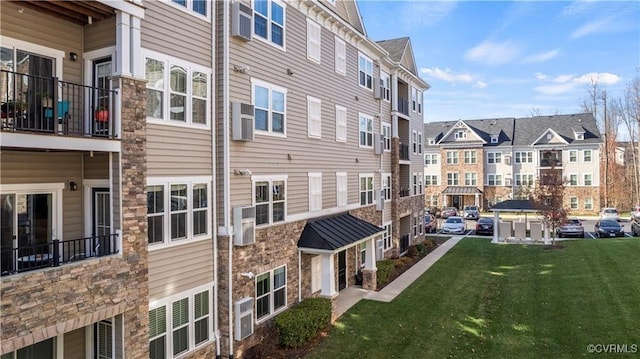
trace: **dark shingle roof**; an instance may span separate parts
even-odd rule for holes
[[[297,244],[299,248],[305,248],[327,250],[336,250],[355,243],[366,238],[384,231],[384,229],[346,213],[334,217],[324,218],[308,222],[305,227]]]
[[[409,37],[404,37],[402,38],[379,41],[376,43],[383,48],[388,52],[391,59],[396,62],[400,62],[407,46],[408,46],[409,42]]]
[[[483,146],[497,146],[512,145],[513,127],[514,118],[499,118],[495,119],[479,119],[462,121],[487,143]],[[424,124],[425,139],[434,138],[438,141],[459,121],[446,121],[444,122],[434,122]],[[491,135],[498,135],[498,143],[491,143]],[[428,141],[424,145],[429,148]]]
[[[497,203],[489,209],[492,211],[517,211],[534,212],[538,212],[534,205],[534,203],[530,200],[508,200],[501,202]]]

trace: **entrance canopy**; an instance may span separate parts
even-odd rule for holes
[[[330,251],[335,251],[342,248],[350,246],[373,236],[383,233],[384,229],[346,213],[339,215],[308,222],[305,227],[298,242],[298,248],[302,249],[306,249]]]
[[[476,187],[472,186],[447,186],[442,192],[443,194],[452,195],[463,195],[478,194],[482,194],[482,191]]]
[[[494,206],[490,208],[490,211],[499,212],[538,212],[538,209],[535,208],[534,203],[530,200],[507,200],[495,204]]]

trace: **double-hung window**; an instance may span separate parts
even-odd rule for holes
[[[359,177],[360,183],[359,182],[360,204],[363,205],[369,205],[373,203],[374,197],[374,192],[373,187],[374,189],[373,175],[362,175],[362,173]]]
[[[308,137],[315,138],[321,138],[321,100],[307,95],[308,119]]]
[[[423,105],[423,94],[421,91],[417,90],[417,111],[418,113],[422,113]]]
[[[382,132],[384,141],[383,146],[384,151],[391,151],[391,125],[388,123],[383,122],[381,128],[382,126]]]
[[[169,180],[148,178],[147,194],[148,244],[155,246],[161,244],[169,245],[188,240],[206,238],[210,232],[211,225],[209,220],[211,211],[209,198],[211,177],[193,178],[181,180],[175,177]]]
[[[391,95],[390,90],[390,75],[383,71],[381,71],[380,76],[381,96],[384,101],[390,101],[391,97],[389,96]]]
[[[272,315],[287,306],[287,290],[286,265],[261,274],[256,277],[256,319],[259,321]]]
[[[360,147],[373,147],[373,117],[362,114],[359,114],[359,143]]]
[[[438,185],[438,176],[434,174],[435,175],[425,175],[425,185],[429,186],[430,185]]]
[[[583,182],[584,186],[589,186],[593,185],[593,179],[592,174],[588,173],[589,174],[583,174],[583,178],[584,180]]]
[[[572,186],[577,186],[578,184],[578,174],[570,174],[569,177],[569,185]]]
[[[256,225],[265,225],[284,221],[286,216],[286,176],[276,176],[270,177],[266,176],[254,176],[254,202],[256,213]]]
[[[418,154],[422,154],[423,152],[423,136],[422,132],[418,132]]]
[[[583,150],[583,162],[587,163],[592,161],[592,151],[590,150]]]
[[[515,179],[515,185],[518,186],[529,186],[533,185],[533,174],[516,174],[514,175]]]
[[[335,105],[336,119],[336,141],[341,142],[347,142],[347,109],[343,106]]]
[[[515,152],[515,163],[533,163],[533,152],[531,151],[518,151],[520,152]]]
[[[570,150],[569,153],[569,161],[570,163],[574,163],[578,162],[578,151],[576,150]]]
[[[500,152],[488,152],[487,155],[487,163],[490,164],[497,164],[503,162],[501,161],[502,157],[502,153]]]
[[[336,175],[337,202],[338,207],[342,206],[346,206],[348,202],[347,195],[347,172],[337,172]]]
[[[492,186],[502,186],[502,174],[488,174],[487,177],[487,185]]]
[[[258,37],[266,40],[280,47],[284,47],[284,43],[285,13],[284,6],[280,1],[274,0],[254,0],[254,34]]]
[[[382,188],[384,193],[384,197],[385,201],[387,201],[391,200],[392,192],[392,178],[390,174],[385,172],[382,176]]]
[[[418,152],[418,135],[417,131],[412,131],[412,152],[413,154],[417,154]]]
[[[317,211],[322,209],[322,173],[308,173],[309,189],[309,211]]]
[[[579,208],[579,204],[578,199],[577,197],[570,197],[570,209],[573,210],[577,210]]]
[[[470,172],[472,173],[465,173],[465,186],[477,186],[477,173],[476,173]]]
[[[321,26],[317,23],[311,20],[312,19],[307,19],[307,58],[319,64],[321,61]]]
[[[412,112],[416,112],[418,108],[417,104],[418,102],[418,91],[415,87],[411,87],[412,108]]]
[[[210,102],[209,79],[212,73],[209,69],[158,53],[153,51],[145,50],[145,77],[147,81],[147,106],[146,111],[148,119],[156,121],[165,121],[171,124],[179,125],[208,126],[210,122]]]
[[[204,0],[171,0],[172,3],[180,6],[187,10],[199,15],[206,17],[208,17],[209,9],[209,5],[211,2]]]
[[[286,111],[286,96],[287,90],[283,88],[258,80],[252,78],[253,101],[255,112],[255,130],[267,134],[284,135],[286,131],[285,115]]]
[[[335,39],[335,72],[342,75],[346,75],[346,45],[345,41],[336,36]]]
[[[383,238],[383,243],[384,243],[383,247],[385,251],[391,249],[393,244],[392,241],[392,224],[390,223],[383,226],[384,229]]]
[[[467,164],[476,164],[477,162],[476,151],[474,150],[465,150],[464,153],[464,163]]]
[[[437,165],[438,163],[438,154],[425,154],[424,159],[425,157],[425,165]]]
[[[591,197],[586,197],[584,200],[584,209],[587,210],[592,210],[593,208],[593,198]]]
[[[458,186],[459,184],[459,180],[458,173],[456,172],[448,172],[447,175],[447,185],[452,186]]]
[[[447,151],[446,154],[446,164],[450,165],[457,164],[459,163],[458,156],[458,151]]]
[[[359,72],[359,85],[368,89],[371,90],[373,89],[373,63],[371,59],[367,57],[362,54],[359,54],[358,68]]]

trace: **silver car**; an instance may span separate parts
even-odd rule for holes
[[[447,233],[462,234],[466,231],[465,223],[463,218],[458,216],[452,216],[447,218],[442,227],[443,233]]]

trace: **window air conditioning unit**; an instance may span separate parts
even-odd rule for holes
[[[232,24],[231,35],[249,42],[252,38],[253,26],[253,10],[249,6],[242,4],[238,2],[234,2],[232,5]]]
[[[239,341],[253,334],[253,297],[245,297],[235,303],[235,340]]]
[[[377,211],[381,211],[384,210],[385,194],[385,190],[383,189],[379,191],[378,190],[378,195],[376,201],[376,209]]]
[[[240,141],[254,141],[254,107],[253,105],[237,102],[232,102],[232,139]]]
[[[255,215],[256,217],[255,207],[233,207],[234,233],[234,244],[237,246],[244,246],[252,244],[255,242]]]
[[[380,155],[383,153],[384,147],[384,135],[374,133],[373,137],[374,141],[374,152],[376,155]]]

